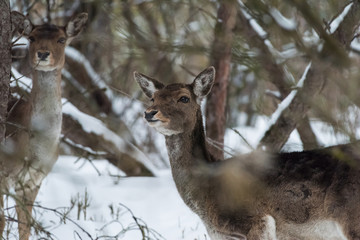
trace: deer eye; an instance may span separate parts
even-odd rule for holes
[[[66,40],[66,39],[62,37],[63,38],[60,38],[57,42],[61,44],[65,44]]]
[[[187,97],[185,96],[182,96],[178,101],[178,102],[187,103],[191,100]]]
[[[152,102],[154,102],[154,99],[152,98],[149,100]]]
[[[35,41],[35,38],[31,36],[28,38],[31,44],[32,43]]]

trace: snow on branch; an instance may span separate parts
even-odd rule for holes
[[[297,24],[294,18],[290,19],[287,18],[282,15],[280,11],[275,8],[270,8],[269,11],[274,20],[275,20],[280,27],[286,30],[291,31],[296,30]]]
[[[80,52],[74,48],[70,46],[68,46],[65,50],[66,57],[70,58],[73,60],[82,64],[87,72],[93,83],[95,85],[101,89],[105,88],[108,90],[105,92],[109,98],[111,99],[114,95],[111,89],[109,89],[107,85],[104,81],[96,72],[91,65],[91,64],[85,56]]]
[[[343,21],[346,16],[349,12],[352,6],[353,6],[353,2],[351,2],[345,7],[342,13],[337,16],[339,17],[337,17],[330,23],[328,31],[329,34],[333,34],[337,29],[339,26]]]
[[[96,151],[89,147],[81,145],[81,144],[76,143],[70,139],[65,137],[62,133],[61,137],[62,141],[63,141],[67,144],[75,148],[83,151],[92,155],[101,157],[105,157],[108,153],[103,151]]]
[[[281,64],[283,62],[287,59],[290,59],[300,55],[302,54],[295,48],[291,48],[288,50],[280,52],[274,47],[269,39],[265,39],[267,40],[264,40],[264,43],[275,59],[277,64]]]
[[[353,50],[355,52],[360,53],[360,42],[358,38],[354,38],[355,39],[351,42],[350,46],[352,51]]]
[[[266,38],[268,34],[267,33],[257,22],[249,13],[249,11],[245,5],[241,0],[238,0],[239,6],[240,4],[240,9],[245,18],[247,19],[252,27],[259,36],[263,39],[265,39]]]
[[[84,113],[79,110],[72,104],[65,99],[62,99],[63,105],[62,112],[69,115],[74,119],[77,120],[85,132],[92,133],[96,134],[103,137],[107,141],[113,143],[117,147],[120,152],[125,153],[129,155],[145,166],[155,175],[157,175],[155,167],[151,164],[151,162],[144,153],[140,151],[137,147],[123,139],[118,135],[112,131],[107,128],[100,120],[93,117]]]
[[[30,91],[32,87],[32,79],[25,76],[20,73],[13,67],[11,69],[12,74],[10,82],[10,86],[12,87],[16,87],[18,86],[23,89],[29,92],[31,92]]]
[[[276,110],[272,115],[270,119],[268,129],[270,129],[278,120],[283,111],[288,107],[295,97],[298,92],[298,90],[302,88],[308,72],[311,67],[312,63],[310,62],[307,66],[301,78],[297,84],[296,87],[296,89],[292,90],[288,96],[279,104],[277,109]]]
[[[278,64],[283,62],[284,60],[289,59],[295,57],[299,55],[299,53],[296,48],[294,48],[281,52],[275,48],[271,42],[268,38],[268,34],[260,25],[251,15],[249,10],[241,0],[238,0],[240,7],[242,13],[258,36],[264,41],[264,43],[273,56],[276,60]],[[278,24],[281,27],[287,30],[296,30],[297,25],[294,19],[288,19],[283,16],[279,11],[272,7],[269,11],[272,16]]]
[[[82,86],[72,75],[68,70],[64,68],[63,70],[62,68],[62,74],[81,94],[88,95],[88,93],[87,89]]]

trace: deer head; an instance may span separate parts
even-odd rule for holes
[[[82,13],[78,15],[70,21],[68,23],[65,27],[60,27],[52,24],[34,25],[32,23],[27,17],[18,12],[12,12],[11,16],[13,22],[18,24],[18,31],[22,34],[27,37],[30,43],[29,48],[30,63],[33,68],[40,71],[49,71],[58,70],[63,67],[65,60],[65,47],[70,44],[71,40],[79,34],[85,25],[88,16],[87,13]]]
[[[209,67],[199,74],[194,80],[192,84],[184,84],[178,83],[170,84],[166,86],[159,81],[140,73],[134,72],[134,77],[147,97],[151,99],[152,105],[146,109],[144,116],[148,124],[164,135],[168,136],[188,132],[193,130],[199,117],[201,100],[209,93],[213,85],[215,76],[215,71],[214,67]]]

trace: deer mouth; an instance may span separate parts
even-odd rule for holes
[[[148,119],[146,120],[150,123],[158,122],[161,120],[155,119]]]
[[[36,63],[36,65],[45,66],[50,65],[50,62],[47,60],[43,60],[39,59]]]
[[[161,123],[165,123],[169,122],[169,119],[164,116],[163,115],[160,111],[152,111],[150,112],[145,112],[145,116],[144,117],[149,124],[152,123],[157,123],[157,122]]]

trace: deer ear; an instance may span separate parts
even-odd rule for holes
[[[164,87],[164,86],[165,85],[158,81],[143,74],[139,73],[135,71],[134,74],[134,78],[141,88],[142,90],[148,98],[152,98],[154,93]]]
[[[67,44],[69,44],[73,38],[77,36],[81,31],[84,27],[86,23],[88,18],[88,14],[86,13],[81,13],[76,16],[76,17],[69,21],[66,27],[65,26],[67,36],[68,38]]]
[[[33,28],[33,25],[29,19],[25,16],[19,12],[15,11],[12,11],[11,13],[12,31],[13,36],[15,33],[15,31],[17,31],[21,34],[28,36],[31,32]]]
[[[215,77],[215,68],[211,66],[212,67],[209,67],[200,73],[194,80],[192,84],[194,94],[200,99],[204,97],[210,92],[212,87],[214,83]]]

